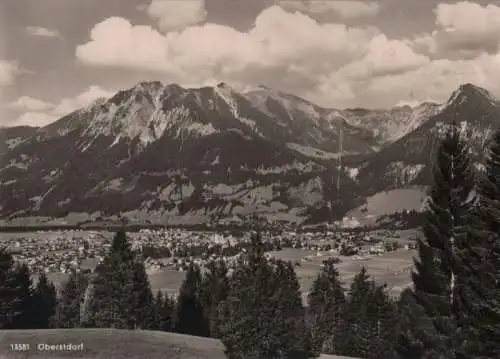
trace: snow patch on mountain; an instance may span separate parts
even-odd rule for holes
[[[324,151],[320,149],[314,148],[316,147],[305,146],[295,143],[287,143],[287,147],[291,149],[309,157],[312,157],[322,159],[335,159],[339,157],[339,153],[333,153]]]

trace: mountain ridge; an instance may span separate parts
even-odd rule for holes
[[[487,132],[492,130],[500,113],[500,103],[487,91],[471,84],[464,84],[454,91],[444,104],[424,103],[413,108],[406,106],[383,110],[351,109],[343,110],[322,108],[297,96],[259,86],[237,91],[225,83],[189,90],[176,84],[165,85],[157,81],[139,83],[134,87],[118,92],[108,99],[100,99],[42,128],[13,128],[3,132],[5,145],[0,157],[0,216],[34,215],[61,216],[69,212],[100,212],[104,215],[124,214],[140,216],[156,216],[162,220],[196,218],[203,223],[227,218],[243,220],[245,216],[256,213],[278,220],[297,222],[331,220],[378,192],[412,185],[425,185],[428,181],[430,153],[444,123],[452,118],[464,123],[476,142],[476,153],[484,145]],[[337,181],[341,181],[341,193],[337,193]],[[341,148],[343,166],[339,161]]]

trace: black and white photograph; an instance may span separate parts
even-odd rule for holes
[[[500,1],[391,0],[0,0],[0,359],[500,359]]]

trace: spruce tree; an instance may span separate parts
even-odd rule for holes
[[[307,329],[297,279],[292,265],[283,263],[279,261],[273,264],[269,263],[264,256],[264,248],[259,234],[252,237],[252,246],[247,254],[241,257],[231,275],[227,299],[219,305],[220,331],[220,338],[225,346],[227,358],[303,358],[308,356],[311,351],[311,342],[309,333]]]
[[[493,135],[486,163],[486,173],[479,179],[477,188],[478,199],[472,219],[467,246],[459,255],[466,290],[460,291],[460,298],[462,302],[462,309],[467,315],[467,320],[463,326],[464,345],[459,354],[461,359],[473,356],[480,358],[496,358],[500,356],[500,288],[498,284],[500,280],[500,130]]]
[[[53,327],[55,323],[55,316],[57,301],[57,295],[55,287],[53,283],[48,281],[47,274],[43,273],[39,275],[38,281],[34,289],[32,301],[32,318],[33,324],[32,328],[39,329],[45,329]]]
[[[201,285],[202,278],[200,269],[198,265],[191,264],[187,271],[186,277],[181,287],[177,301],[175,319],[174,330],[178,333],[205,337],[209,337],[209,324],[207,319],[205,316],[205,309],[200,297]]]
[[[58,328],[75,328],[80,327],[81,319],[81,315],[84,297],[88,284],[88,280],[84,274],[72,271],[67,282],[63,284],[60,293],[59,299],[57,304],[55,321]]]
[[[308,317],[312,332],[314,347],[316,351],[322,352],[328,354],[335,354],[337,350],[337,344],[339,340],[341,331],[343,330],[341,320],[343,307],[346,301],[344,290],[340,281],[339,270],[335,267],[339,260],[331,258],[323,262],[323,267],[313,284],[311,291],[308,296]]]
[[[228,269],[226,263],[222,260],[208,262],[207,270],[203,276],[201,287],[201,301],[205,311],[205,318],[208,320],[210,329],[210,336],[216,338],[218,335],[217,329],[219,320],[218,315],[218,305],[227,298],[228,290]]]
[[[23,263],[14,265],[10,279],[10,283],[8,284],[12,290],[13,298],[10,315],[11,319],[10,322],[9,329],[32,329],[35,327],[32,302],[33,300],[33,288],[30,271],[27,265]]]
[[[459,254],[466,248],[468,228],[472,206],[471,202],[474,185],[474,177],[468,154],[468,147],[461,137],[458,126],[453,124],[439,146],[433,170],[433,184],[431,185],[427,201],[427,209],[423,226],[423,232],[424,238],[418,238],[418,257],[415,261],[415,269],[412,275],[414,294],[419,305],[423,307],[427,316],[431,318],[435,331],[431,333],[418,334],[412,336],[425,339],[424,347],[426,347],[429,355],[441,357],[454,357],[461,340],[456,334],[460,333],[459,326],[463,312],[461,308],[459,291],[464,288],[464,276],[458,263]],[[401,338],[402,342],[408,342],[407,338]]]
[[[373,331],[370,325],[367,310],[375,288],[375,284],[368,275],[365,267],[362,267],[361,271],[355,276],[349,290],[347,301],[344,307],[342,322],[344,326],[343,331],[339,339],[337,354],[342,355],[355,357],[368,358],[373,348]]]
[[[175,306],[175,301],[166,294],[158,290],[155,300],[156,312],[157,319],[156,329],[163,331],[173,331],[173,321]]]
[[[5,329],[10,326],[12,311],[15,299],[13,289],[10,284],[12,283],[11,279],[12,271],[14,264],[14,260],[11,254],[6,247],[1,247],[0,250],[0,329]]]
[[[86,304],[85,326],[104,328],[134,329],[152,327],[154,320],[154,307],[153,298],[143,263],[132,251],[124,230],[120,230],[115,234],[110,251],[104,259],[103,263],[97,266],[94,277],[89,286],[89,297]]]

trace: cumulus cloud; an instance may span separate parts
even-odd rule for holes
[[[12,125],[42,126],[52,122],[59,118],[72,112],[80,108],[87,106],[99,98],[107,98],[112,96],[115,92],[93,85],[73,98],[67,97],[62,99],[56,104],[44,101],[27,96],[23,96],[10,103],[7,107],[18,112],[19,116]]]
[[[63,116],[67,114],[80,108],[85,107],[89,105],[96,100],[100,98],[106,98],[111,97],[114,93],[114,91],[107,90],[95,85],[93,85],[83,92],[73,98],[63,98],[53,109],[53,114],[60,116]]]
[[[462,83],[471,82],[500,94],[500,84],[496,83],[500,75],[500,54],[481,52],[472,57],[465,55],[454,60],[436,57],[443,47],[443,32],[448,32],[448,44],[454,31],[465,35],[465,25],[456,17],[447,18],[443,14],[452,10],[446,7],[436,8],[436,31],[417,35],[410,39],[397,39],[389,37],[376,28],[344,25],[340,23],[320,23],[311,17],[310,12],[288,11],[276,5],[265,9],[256,17],[253,27],[246,31],[239,31],[230,27],[209,23],[194,25],[164,34],[148,26],[136,26],[126,19],[115,17],[109,18],[95,25],[87,42],[77,47],[75,56],[79,62],[88,66],[113,67],[156,72],[159,79],[193,86],[226,82],[237,88],[252,84],[261,84],[303,96],[321,105],[331,107],[351,107],[356,106],[379,107],[395,106],[404,102],[443,101]],[[479,39],[492,28],[496,20],[487,21],[484,29],[468,39]],[[463,29],[451,31],[451,27]],[[488,7],[478,7],[483,11]]]
[[[55,106],[51,103],[47,102],[27,96],[23,96],[14,101],[7,105],[8,108],[17,110],[40,111],[46,111],[51,109]]]
[[[33,36],[48,37],[60,37],[60,35],[58,31],[53,29],[49,29],[41,27],[40,27],[29,26],[25,28],[26,33]]]
[[[9,85],[14,81],[15,77],[19,72],[20,71],[18,65],[15,63],[10,61],[0,60],[0,87],[4,86]]]
[[[313,85],[316,76],[322,76],[364,56],[368,52],[373,36],[379,33],[378,29],[348,27],[342,24],[320,24],[305,14],[288,12],[276,5],[266,9],[256,18],[254,27],[244,33],[229,27],[210,23],[198,26],[192,26],[182,30],[163,35],[149,27],[132,25],[128,20],[115,17],[109,18],[98,24],[92,29],[90,41],[77,47],[76,56],[79,61],[87,65],[98,66],[118,67],[142,70],[153,70],[165,74],[171,82],[201,83],[214,78],[232,83],[241,83],[271,81],[275,78],[287,79],[291,82],[286,86]],[[289,73],[293,73],[294,77],[285,76]]]
[[[314,0],[310,1],[288,0],[284,0],[276,2],[282,7],[286,9],[299,11],[310,14],[317,14],[332,13],[332,12],[345,19],[376,16],[379,13],[380,7],[378,2],[372,1],[342,0],[335,1],[327,0]]]
[[[42,112],[25,112],[17,118],[13,124],[10,125],[17,126],[30,126],[39,127],[47,125],[55,121],[58,118]]]
[[[204,0],[152,0],[148,7],[146,9],[147,14],[154,19],[158,21],[158,25],[161,31],[165,32],[182,29],[190,25],[198,24],[204,21],[207,15],[207,13]]]
[[[496,54],[500,47],[500,39],[498,35],[500,32],[500,7],[492,4],[483,6],[474,2],[463,1],[456,3],[444,3],[440,4],[434,9],[436,29],[430,33],[416,35],[409,43],[415,50],[420,51],[437,54],[442,57],[457,56],[463,58],[473,58],[483,53]]]

